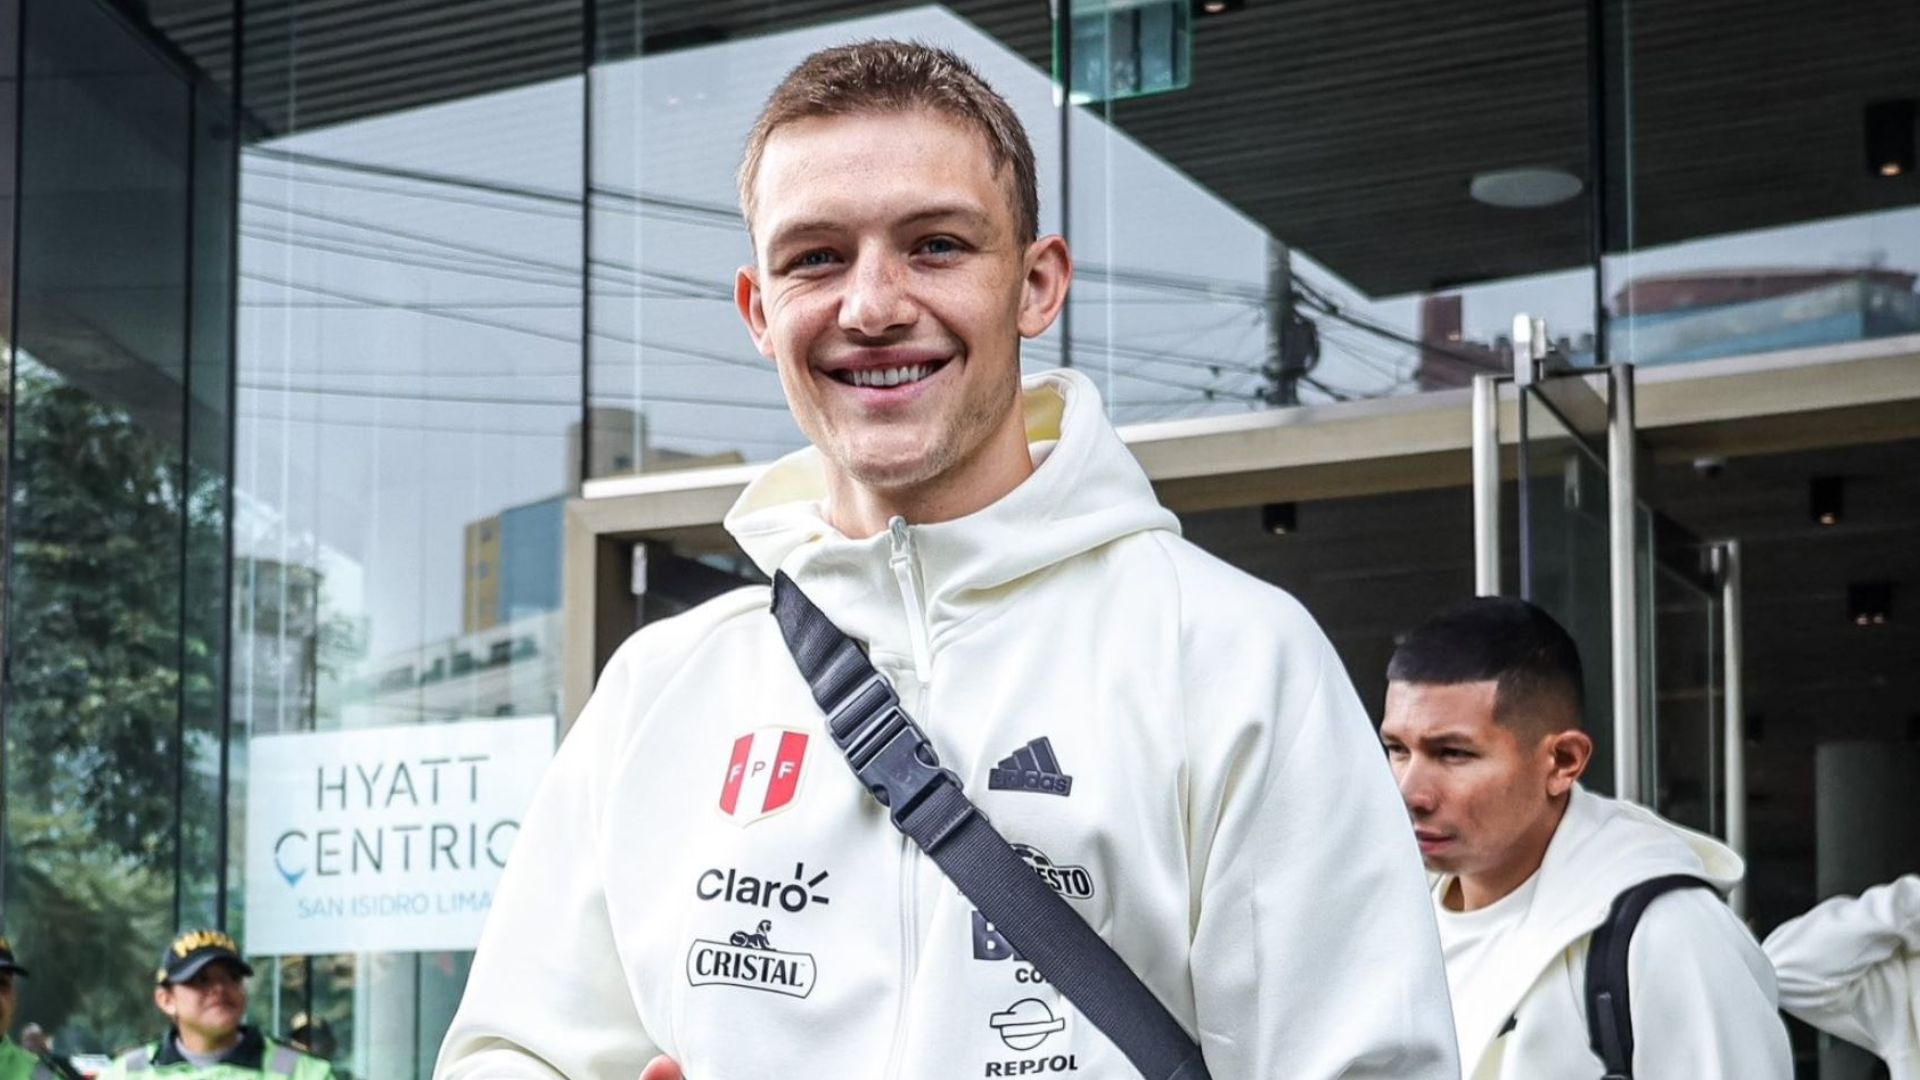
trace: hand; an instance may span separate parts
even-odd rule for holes
[[[640,1076],[639,1080],[685,1080],[684,1075],[677,1063],[667,1056],[658,1056],[647,1065]]]

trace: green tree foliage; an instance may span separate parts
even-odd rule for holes
[[[23,356],[16,373],[12,470],[11,681],[6,727],[9,867],[7,925],[33,975],[22,982],[21,1021],[36,1021],[59,1033],[67,1050],[114,1046],[145,1035],[157,1020],[150,1001],[151,965],[176,920],[176,861],[187,874],[210,875],[219,808],[213,769],[218,746],[220,592],[224,570],[223,489],[220,476],[183,465],[178,441],[147,429],[128,409],[105,401]]]

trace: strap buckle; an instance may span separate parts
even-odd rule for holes
[[[877,671],[847,695],[827,717],[829,733],[842,750],[858,778],[880,803],[888,808],[895,824],[905,830],[905,818],[943,782],[958,786],[957,776],[941,766],[932,744],[902,708],[896,691]]]

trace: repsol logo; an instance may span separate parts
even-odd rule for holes
[[[797,914],[813,904],[828,905],[829,899],[815,890],[831,875],[825,870],[808,877],[803,863],[796,863],[791,880],[783,881],[744,874],[734,869],[707,869],[696,881],[696,895],[702,901],[719,901],[770,910],[776,906],[783,911]]]
[[[986,1063],[984,1075],[988,1077],[1012,1077],[1076,1071],[1078,1067],[1076,1055],[1066,1054],[1022,1060],[990,1061]]]

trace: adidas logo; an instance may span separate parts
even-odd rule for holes
[[[1064,773],[1046,736],[1033,740],[1000,762],[989,774],[989,789],[1046,793],[1065,797],[1071,794],[1073,777]]]

